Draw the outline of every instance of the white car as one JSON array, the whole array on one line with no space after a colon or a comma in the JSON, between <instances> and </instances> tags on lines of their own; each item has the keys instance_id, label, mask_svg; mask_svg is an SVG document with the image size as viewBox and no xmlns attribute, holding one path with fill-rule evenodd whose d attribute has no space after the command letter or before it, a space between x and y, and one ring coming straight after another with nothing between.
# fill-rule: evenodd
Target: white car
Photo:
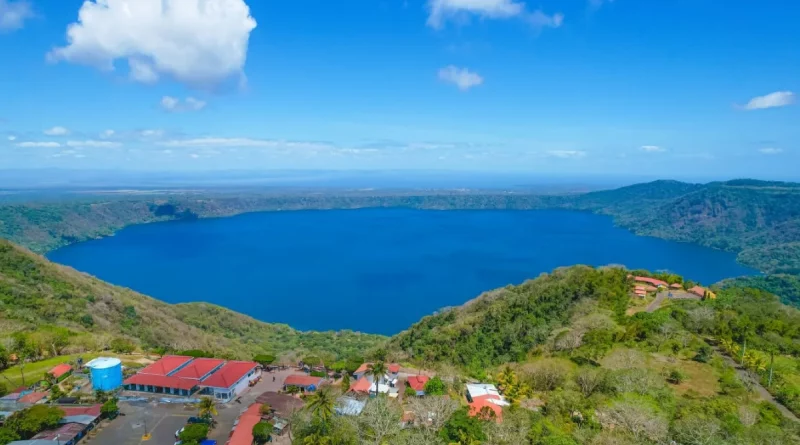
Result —
<instances>
[{"instance_id":1,"label":"white car","mask_svg":"<svg viewBox=\"0 0 800 445\"><path fill-rule=\"evenodd\" d=\"M175 434L175 438L178 439L180 435L185 429L185 427L182 427L182 428L176 431ZM179 441L174 445L179 445L180 443L180 441Z\"/></svg>"}]
</instances>

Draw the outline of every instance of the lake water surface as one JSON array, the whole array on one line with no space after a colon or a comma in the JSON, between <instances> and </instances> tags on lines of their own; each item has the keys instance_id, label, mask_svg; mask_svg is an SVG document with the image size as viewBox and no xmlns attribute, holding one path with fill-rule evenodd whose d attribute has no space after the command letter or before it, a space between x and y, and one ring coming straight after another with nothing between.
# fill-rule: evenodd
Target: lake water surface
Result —
<instances>
[{"instance_id":1,"label":"lake water surface","mask_svg":"<svg viewBox=\"0 0 800 445\"><path fill-rule=\"evenodd\" d=\"M72 245L49 254L50 259L170 303L204 301L221 305L265 321L286 323L303 330L349 329L371 333L394 334L440 308L463 303L487 290L528 279L561 266L622 264L630 268L667 269L708 285L724 278L758 273L735 262L735 255L694 245L636 236L614 225L609 217L571 211L433 211L402 209L363 209L254 213L227 218L161 223L128 227L112 237Z\"/></svg>"}]
</instances>

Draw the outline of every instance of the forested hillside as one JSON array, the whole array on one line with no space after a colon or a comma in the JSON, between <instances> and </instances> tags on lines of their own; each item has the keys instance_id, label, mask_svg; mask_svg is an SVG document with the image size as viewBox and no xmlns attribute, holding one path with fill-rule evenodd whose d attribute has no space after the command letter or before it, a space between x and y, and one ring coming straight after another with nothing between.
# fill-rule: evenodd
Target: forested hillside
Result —
<instances>
[{"instance_id":1,"label":"forested hillside","mask_svg":"<svg viewBox=\"0 0 800 445\"><path fill-rule=\"evenodd\" d=\"M580 266L558 270L519 285L488 292L463 306L449 309L425 318L389 342L390 352L433 369L442 369L454 388L463 386L462 375L496 384L512 405L503 409L503 429L490 422L461 427L461 432L479 443L566 444L770 444L799 443L797 415L800 411L800 310L782 305L774 295L739 284L717 290L717 299L666 301L666 306L649 313L631 294L634 283L626 270L614 268L596 269ZM759 390L773 394L764 399ZM681 282L680 276L668 281Z\"/></svg>"},{"instance_id":2,"label":"forested hillside","mask_svg":"<svg viewBox=\"0 0 800 445\"><path fill-rule=\"evenodd\" d=\"M115 346L173 350L200 349L227 356L249 358L258 353L273 353L320 351L344 355L362 351L383 341L381 336L345 332L299 332L285 325L264 323L220 307L207 304L190 304L170 305L121 287L114 286L69 268L54 264L5 240L0 240L0 335L5 337L17 333L28 334L30 342L39 346L31 349L47 355L54 335L58 334L59 350L103 350Z\"/></svg>"},{"instance_id":3,"label":"forested hillside","mask_svg":"<svg viewBox=\"0 0 800 445\"><path fill-rule=\"evenodd\" d=\"M693 185L664 181L642 184L610 191L596 192L576 197L565 206L612 215L618 224L639 234L698 244L739 253L738 261L765 272L797 274L800 268L800 184L749 180L736 180L702 185Z\"/></svg>"}]
</instances>

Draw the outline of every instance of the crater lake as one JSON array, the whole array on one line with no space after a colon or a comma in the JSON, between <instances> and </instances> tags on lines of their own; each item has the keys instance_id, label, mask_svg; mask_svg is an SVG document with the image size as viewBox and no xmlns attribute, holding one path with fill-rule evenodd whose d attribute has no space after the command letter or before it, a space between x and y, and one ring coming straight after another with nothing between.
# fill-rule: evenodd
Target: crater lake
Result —
<instances>
[{"instance_id":1,"label":"crater lake","mask_svg":"<svg viewBox=\"0 0 800 445\"><path fill-rule=\"evenodd\" d=\"M170 303L202 301L221 305L264 321L285 323L302 330L347 329L371 333L394 334L443 307L463 304L484 291L532 278L561 266L620 264L632 269L667 270L707 285L725 278L759 273L736 262L734 254L694 245L638 236L614 225L610 217L587 213L555 210L517 211L444 211L397 209L360 209L250 213L233 217L148 224L128 227L109 237L71 245L48 254L49 259Z\"/></svg>"}]
</instances>

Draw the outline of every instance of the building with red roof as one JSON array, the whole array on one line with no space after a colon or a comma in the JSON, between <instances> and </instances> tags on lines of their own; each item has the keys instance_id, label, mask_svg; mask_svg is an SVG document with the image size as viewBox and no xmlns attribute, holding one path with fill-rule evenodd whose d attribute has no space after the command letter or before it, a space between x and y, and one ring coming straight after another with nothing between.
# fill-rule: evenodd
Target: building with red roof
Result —
<instances>
[{"instance_id":1,"label":"building with red roof","mask_svg":"<svg viewBox=\"0 0 800 445\"><path fill-rule=\"evenodd\" d=\"M396 363L386 364L387 371L386 375L381 378L379 383L394 387L396 383L400 369L400 365ZM356 380L366 377L372 382L374 378L369 372L373 363L364 363L353 373Z\"/></svg>"},{"instance_id":2,"label":"building with red roof","mask_svg":"<svg viewBox=\"0 0 800 445\"><path fill-rule=\"evenodd\" d=\"M221 359L209 358L197 358L171 375L178 378L191 379L201 381L209 376L224 365L225 361Z\"/></svg>"},{"instance_id":3,"label":"building with red roof","mask_svg":"<svg viewBox=\"0 0 800 445\"><path fill-rule=\"evenodd\" d=\"M706 289L700 286L694 286L687 291L691 293L698 296L698 297L702 298L706 296Z\"/></svg>"},{"instance_id":4,"label":"building with red roof","mask_svg":"<svg viewBox=\"0 0 800 445\"><path fill-rule=\"evenodd\" d=\"M637 282L645 283L650 284L657 287L661 286L666 287L669 285L664 281L653 278L647 277L637 276L633 278Z\"/></svg>"},{"instance_id":5,"label":"building with red roof","mask_svg":"<svg viewBox=\"0 0 800 445\"><path fill-rule=\"evenodd\" d=\"M350 391L367 394L369 394L372 383L367 378L363 377L359 379L350 386Z\"/></svg>"},{"instance_id":6,"label":"building with red roof","mask_svg":"<svg viewBox=\"0 0 800 445\"><path fill-rule=\"evenodd\" d=\"M678 283L672 283L674 284L670 284L670 288L673 289L678 290L683 288L682 284Z\"/></svg>"},{"instance_id":7,"label":"building with red roof","mask_svg":"<svg viewBox=\"0 0 800 445\"><path fill-rule=\"evenodd\" d=\"M186 356L172 356L168 355L163 357L157 361L138 372L138 374L146 374L153 375L168 376L174 373L190 363L192 361L192 357Z\"/></svg>"},{"instance_id":8,"label":"building with red roof","mask_svg":"<svg viewBox=\"0 0 800 445\"><path fill-rule=\"evenodd\" d=\"M262 421L260 410L262 404L254 403L247 408L247 410L240 415L232 432L228 440L224 445L252 445L254 440L252 432L255 425Z\"/></svg>"},{"instance_id":9,"label":"building with red roof","mask_svg":"<svg viewBox=\"0 0 800 445\"><path fill-rule=\"evenodd\" d=\"M87 416L100 416L101 412L102 404L96 404L89 406L57 406L65 413L65 417L86 415Z\"/></svg>"},{"instance_id":10,"label":"building with red roof","mask_svg":"<svg viewBox=\"0 0 800 445\"><path fill-rule=\"evenodd\" d=\"M497 423L502 422L502 406L497 403L497 399L490 395L485 395L483 396L475 397L472 402L469 403L469 415L474 417L477 416L485 420L490 420L493 416Z\"/></svg>"},{"instance_id":11,"label":"building with red roof","mask_svg":"<svg viewBox=\"0 0 800 445\"><path fill-rule=\"evenodd\" d=\"M313 391L319 388L324 383L324 379L322 377L318 377L302 374L288 375L284 382L284 390L288 387L295 387L300 388L304 391Z\"/></svg>"},{"instance_id":12,"label":"building with red roof","mask_svg":"<svg viewBox=\"0 0 800 445\"><path fill-rule=\"evenodd\" d=\"M139 373L130 377L123 382L125 388L129 390L136 391L183 396L190 396L199 386L199 381L194 379L186 379L173 376L169 376L146 374Z\"/></svg>"},{"instance_id":13,"label":"building with red roof","mask_svg":"<svg viewBox=\"0 0 800 445\"><path fill-rule=\"evenodd\" d=\"M430 377L426 376L418 375L420 376L412 376L408 377L407 382L408 386L415 390L418 396L421 396L425 394L424 388Z\"/></svg>"},{"instance_id":14,"label":"building with red roof","mask_svg":"<svg viewBox=\"0 0 800 445\"><path fill-rule=\"evenodd\" d=\"M228 361L208 377L201 381L200 386L204 388L203 393L211 395L217 400L226 403L230 401L249 387L250 383L260 378L261 374L259 366L256 362L246 361Z\"/></svg>"},{"instance_id":15,"label":"building with red roof","mask_svg":"<svg viewBox=\"0 0 800 445\"><path fill-rule=\"evenodd\" d=\"M52 368L48 373L50 375L58 381L60 382L66 378L71 374L73 369L71 365L67 364L59 364Z\"/></svg>"},{"instance_id":16,"label":"building with red roof","mask_svg":"<svg viewBox=\"0 0 800 445\"><path fill-rule=\"evenodd\" d=\"M47 398L48 394L47 392L31 392L24 395L17 400L18 403L25 404L36 404Z\"/></svg>"}]
</instances>

